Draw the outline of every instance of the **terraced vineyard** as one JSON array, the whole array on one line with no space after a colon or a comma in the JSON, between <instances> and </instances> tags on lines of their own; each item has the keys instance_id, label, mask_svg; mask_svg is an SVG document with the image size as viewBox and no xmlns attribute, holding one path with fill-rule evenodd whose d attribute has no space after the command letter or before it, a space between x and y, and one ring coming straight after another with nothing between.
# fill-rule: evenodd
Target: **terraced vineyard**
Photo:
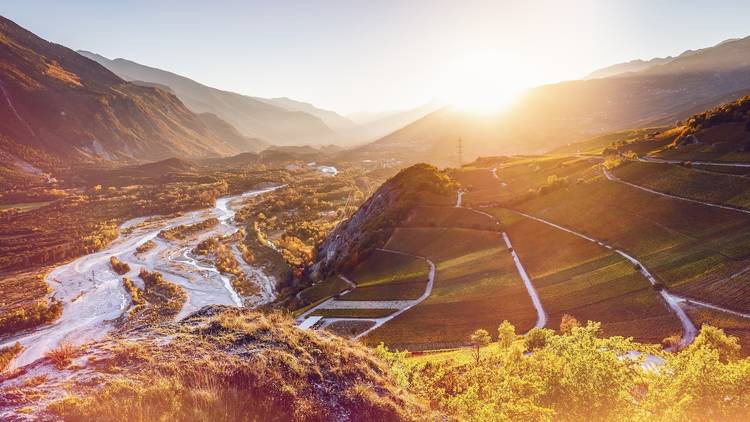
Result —
<instances>
[{"instance_id":1,"label":"terraced vineyard","mask_svg":"<svg viewBox=\"0 0 750 422\"><path fill-rule=\"evenodd\" d=\"M370 334L365 340L370 344L376 344L382 341L394 347L416 350L441 348L465 345L470 334L478 328L495 331L501 321L508 319L520 330L526 331L532 327L537 316L510 256L498 232L456 228L398 228L387 244L388 248L429 257L437 266L437 273L432 294L426 300Z\"/></svg>"},{"instance_id":2,"label":"terraced vineyard","mask_svg":"<svg viewBox=\"0 0 750 422\"><path fill-rule=\"evenodd\" d=\"M738 178L737 175L719 173L703 169L663 163L630 162L614 171L616 176L628 182L632 183L665 193L706 202L740 208L750 209L750 180L743 178Z\"/></svg>"},{"instance_id":3,"label":"terraced vineyard","mask_svg":"<svg viewBox=\"0 0 750 422\"><path fill-rule=\"evenodd\" d=\"M501 209L486 209L504 222L505 230L513 240L514 247L535 285L546 310L549 314L548 327L559 327L562 314L569 314L582 321L600 321L607 335L631 336L640 341L657 343L667 336L680 333L679 321L668 309L647 280L626 260L606 248L555 228Z\"/></svg>"}]
</instances>

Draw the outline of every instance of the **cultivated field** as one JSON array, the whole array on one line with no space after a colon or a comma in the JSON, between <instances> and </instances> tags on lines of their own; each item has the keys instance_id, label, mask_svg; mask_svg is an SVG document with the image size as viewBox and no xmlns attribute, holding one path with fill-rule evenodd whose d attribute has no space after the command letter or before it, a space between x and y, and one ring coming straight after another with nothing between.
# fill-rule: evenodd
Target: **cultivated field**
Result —
<instances>
[{"instance_id":1,"label":"cultivated field","mask_svg":"<svg viewBox=\"0 0 750 422\"><path fill-rule=\"evenodd\" d=\"M545 224L499 209L486 209L503 220L507 234L512 238L514 248L535 285L549 319L546 327L558 328L562 314L568 313L583 322L588 320L601 321L605 334L633 337L638 341L657 343L667 336L680 332L679 321L667 308L651 285L631 264L615 253L596 244Z\"/></svg>"},{"instance_id":2,"label":"cultivated field","mask_svg":"<svg viewBox=\"0 0 750 422\"><path fill-rule=\"evenodd\" d=\"M630 162L616 169L614 174L623 180L661 192L705 202L750 209L750 180L731 175L705 171L699 168L688 168L680 165L656 163Z\"/></svg>"},{"instance_id":3,"label":"cultivated field","mask_svg":"<svg viewBox=\"0 0 750 422\"><path fill-rule=\"evenodd\" d=\"M424 260L418 258L376 250L373 254L351 271L347 277L356 284L357 288L342 296L341 300L354 301L385 300L413 300L419 298L424 292L428 278L428 267Z\"/></svg>"},{"instance_id":4,"label":"cultivated field","mask_svg":"<svg viewBox=\"0 0 750 422\"><path fill-rule=\"evenodd\" d=\"M750 310L750 299L736 297L735 291L747 283L747 277L736 277L725 281L720 289L716 289L717 283L750 265L750 216L733 211L718 209L652 194L618 183L597 179L527 201L519 206L521 210L569 227L615 245L634 254L663 282L677 293L694 295L716 304L732 306L739 310Z\"/></svg>"},{"instance_id":5,"label":"cultivated field","mask_svg":"<svg viewBox=\"0 0 750 422\"><path fill-rule=\"evenodd\" d=\"M465 345L470 334L479 327L494 333L504 319L510 320L521 332L530 329L536 320L536 315L530 299L499 233L469 229L451 228L398 228L388 242L387 248L427 257L437 264L437 273L432 293L428 299L366 336L366 343L376 344L382 341L393 347L417 350Z\"/></svg>"}]
</instances>

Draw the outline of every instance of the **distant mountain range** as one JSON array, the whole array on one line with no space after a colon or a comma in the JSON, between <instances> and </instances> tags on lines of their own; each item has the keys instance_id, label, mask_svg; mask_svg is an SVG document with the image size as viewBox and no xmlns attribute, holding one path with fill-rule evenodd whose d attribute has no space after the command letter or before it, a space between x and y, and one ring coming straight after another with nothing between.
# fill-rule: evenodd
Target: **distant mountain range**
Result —
<instances>
[{"instance_id":1,"label":"distant mountain range","mask_svg":"<svg viewBox=\"0 0 750 422\"><path fill-rule=\"evenodd\" d=\"M193 113L176 97L163 89L130 84L95 62L65 47L45 41L7 19L0 16L0 132L2 156L14 161L17 169L30 168L50 162L50 156L69 162L108 160L152 160L171 156L190 157L205 157L226 155L256 149L261 145L258 141L244 136L214 116Z\"/></svg>"},{"instance_id":2,"label":"distant mountain range","mask_svg":"<svg viewBox=\"0 0 750 422\"><path fill-rule=\"evenodd\" d=\"M463 137L464 159L470 159L480 155L538 152L601 134L624 129L670 124L703 110L735 99L750 93L750 37L736 40L728 40L712 47L684 53L672 59L657 59L639 71L614 74L608 77L562 82L531 89L513 106L503 112L489 116L473 117L459 111L447 109L434 112L387 136L357 150L364 155L378 154L406 159L456 165L457 159L457 139ZM620 71L628 67L620 65Z\"/></svg>"},{"instance_id":3,"label":"distant mountain range","mask_svg":"<svg viewBox=\"0 0 750 422\"><path fill-rule=\"evenodd\" d=\"M97 62L122 78L137 84L151 86L155 84L169 89L194 112L209 112L232 124L245 136L263 139L272 144L281 145L312 145L335 144L348 146L380 138L420 118L440 107L437 103L431 102L414 109L373 114L378 116L358 123L333 111L322 109L311 104L284 97L276 98L265 98L248 96L212 88L180 75L120 58L112 60L89 51L78 51L83 55Z\"/></svg>"},{"instance_id":4,"label":"distant mountain range","mask_svg":"<svg viewBox=\"0 0 750 422\"><path fill-rule=\"evenodd\" d=\"M625 63L621 63L605 67L594 71L583 79L595 79L627 74L627 73L638 72L660 65L666 64L671 62L677 58L683 58L695 54L700 54L715 47L718 47L724 44L738 41L737 38L725 40L713 47L696 50L688 50L676 57L670 56L653 58L649 60L636 59Z\"/></svg>"},{"instance_id":5,"label":"distant mountain range","mask_svg":"<svg viewBox=\"0 0 750 422\"><path fill-rule=\"evenodd\" d=\"M585 77L584 79L595 79L604 78L621 75L633 72L638 72L654 66L667 63L675 59L673 58L675 57L670 56L662 58L655 58L648 60L637 59L624 63L620 63L602 68L596 70Z\"/></svg>"},{"instance_id":6,"label":"distant mountain range","mask_svg":"<svg viewBox=\"0 0 750 422\"><path fill-rule=\"evenodd\" d=\"M182 76L121 58L111 60L100 55L85 51L79 53L97 62L122 78L137 84L159 84L170 88L174 93L188 108L197 113L210 112L236 127L245 136L259 138L273 144L292 145L330 143L338 140L338 135L326 124L321 116L336 124L346 124L341 122L344 118L332 112L318 109L311 105L287 99L261 99L212 88Z\"/></svg>"}]
</instances>

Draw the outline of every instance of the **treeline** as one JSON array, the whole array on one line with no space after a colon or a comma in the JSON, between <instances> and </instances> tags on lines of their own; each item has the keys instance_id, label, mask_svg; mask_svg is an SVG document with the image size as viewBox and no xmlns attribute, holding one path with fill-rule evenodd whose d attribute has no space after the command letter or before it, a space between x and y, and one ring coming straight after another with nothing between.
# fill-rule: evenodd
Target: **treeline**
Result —
<instances>
[{"instance_id":1,"label":"treeline","mask_svg":"<svg viewBox=\"0 0 750 422\"><path fill-rule=\"evenodd\" d=\"M410 360L407 352L391 352L381 345L375 352L389 364L395 381L399 386L414 394L451 420L500 421L739 421L750 418L750 358L741 358L738 339L725 335L722 330L704 325L692 345L677 353L663 353L654 346L641 345L620 337L603 337L599 323L570 324L559 333L548 329L534 330L525 336L517 336L514 327L506 322L499 327L496 342L485 347L493 336L486 332L477 332L470 338L475 347L471 359L452 358L431 360L428 356Z\"/></svg>"},{"instance_id":2,"label":"treeline","mask_svg":"<svg viewBox=\"0 0 750 422\"><path fill-rule=\"evenodd\" d=\"M7 312L0 314L0 337L11 335L20 331L55 321L62 315L63 307L62 303L54 299L50 301L40 300L30 305L19 307Z\"/></svg>"},{"instance_id":3,"label":"treeline","mask_svg":"<svg viewBox=\"0 0 750 422\"><path fill-rule=\"evenodd\" d=\"M747 122L745 130L750 131L750 96L746 96L733 102L725 104L698 114L693 115L686 120L686 125L693 133L699 130L708 128L722 123L739 122Z\"/></svg>"},{"instance_id":4,"label":"treeline","mask_svg":"<svg viewBox=\"0 0 750 422\"><path fill-rule=\"evenodd\" d=\"M219 223L218 218L210 218L191 225L181 225L160 231L158 235L161 238L172 241L177 240L183 240L203 231L216 227Z\"/></svg>"}]
</instances>

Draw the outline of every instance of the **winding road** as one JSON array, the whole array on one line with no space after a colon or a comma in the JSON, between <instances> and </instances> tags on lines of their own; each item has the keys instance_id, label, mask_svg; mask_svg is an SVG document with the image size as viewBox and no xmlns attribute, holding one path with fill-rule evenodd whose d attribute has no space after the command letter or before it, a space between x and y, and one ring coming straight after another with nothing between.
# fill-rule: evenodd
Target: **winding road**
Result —
<instances>
[{"instance_id":1,"label":"winding road","mask_svg":"<svg viewBox=\"0 0 750 422\"><path fill-rule=\"evenodd\" d=\"M670 198L716 208L739 212L746 214L750 214L750 210L741 208L728 206L705 202L697 200L657 191L652 189L623 180L614 175L610 170L603 166L602 169L604 175L608 180L626 185L654 194Z\"/></svg>"},{"instance_id":2,"label":"winding road","mask_svg":"<svg viewBox=\"0 0 750 422\"><path fill-rule=\"evenodd\" d=\"M733 167L746 168L750 168L750 163L717 162L713 161L703 161L681 160L673 160L657 158L655 157L642 156L637 158L638 161L644 162L668 164L680 164L688 162L692 164L700 165L713 166Z\"/></svg>"},{"instance_id":3,"label":"winding road","mask_svg":"<svg viewBox=\"0 0 750 422\"><path fill-rule=\"evenodd\" d=\"M162 273L165 279L182 286L188 298L176 318L181 318L206 305L215 304L242 306L244 302L233 289L229 278L210 265L204 265L190 255L190 251L201 241L209 237L231 235L240 229L233 222L234 213L233 204L245 198L260 195L278 187L250 191L240 195L219 198L214 208L190 212L174 218L138 218L130 220L120 226L120 236L105 249L82 257L53 269L45 280L52 289L52 297L64 303L62 316L54 323L9 339L0 348L20 341L24 349L13 363L14 367L24 366L44 356L47 352L62 343L79 344L104 337L113 327L112 322L123 314L131 305L130 297L123 287L121 279L127 276L140 287L144 287L137 275L141 268ZM218 225L189 240L171 242L158 237L160 231L182 225L194 224L212 217L220 220ZM276 280L259 269L243 264L243 269L250 272L259 285L259 296L248 299L249 304L257 305L271 301L275 296ZM113 255L130 266L128 274L120 275L112 270L109 260ZM156 245L147 252L138 254L135 249L150 240Z\"/></svg>"},{"instance_id":4,"label":"winding road","mask_svg":"<svg viewBox=\"0 0 750 422\"><path fill-rule=\"evenodd\" d=\"M537 320L533 328L542 328L547 325L548 316L544 309L540 298L533 284L520 259L512 245L510 238L506 232L501 232L502 238L512 257L517 270L527 290L537 314ZM499 224L499 222L496 217L486 212L474 209L470 209L470 211L486 216Z\"/></svg>"},{"instance_id":5,"label":"winding road","mask_svg":"<svg viewBox=\"0 0 750 422\"><path fill-rule=\"evenodd\" d=\"M428 298L432 293L436 271L436 267L433 261L425 257L394 250L379 248L379 251L407 256L424 260L429 266L428 281L425 290L420 297L414 300L390 300L368 301L350 301L331 298L308 310L297 318L300 327L310 328L314 325L324 328L336 322L345 321L368 321L374 324L370 327L353 337L356 339L364 336L405 312ZM373 318L333 317L326 317L308 316L314 312L323 309L397 309L397 311L385 317ZM353 285L352 289L342 294L340 298L357 286L347 278L339 276L345 281ZM315 318L311 323L310 318Z\"/></svg>"},{"instance_id":6,"label":"winding road","mask_svg":"<svg viewBox=\"0 0 750 422\"><path fill-rule=\"evenodd\" d=\"M638 270L649 282L653 286L657 286L658 282L645 265L634 257L627 253L603 242L594 238L541 218L537 217L515 210L510 211L525 217L548 225L587 240L612 251L618 254L633 264ZM674 295L668 292L666 288L660 288L659 293L671 311L677 316L681 323L683 328L683 335L681 339L681 344L683 347L693 342L698 332L698 330L692 321L678 304L685 299Z\"/></svg>"}]
</instances>

